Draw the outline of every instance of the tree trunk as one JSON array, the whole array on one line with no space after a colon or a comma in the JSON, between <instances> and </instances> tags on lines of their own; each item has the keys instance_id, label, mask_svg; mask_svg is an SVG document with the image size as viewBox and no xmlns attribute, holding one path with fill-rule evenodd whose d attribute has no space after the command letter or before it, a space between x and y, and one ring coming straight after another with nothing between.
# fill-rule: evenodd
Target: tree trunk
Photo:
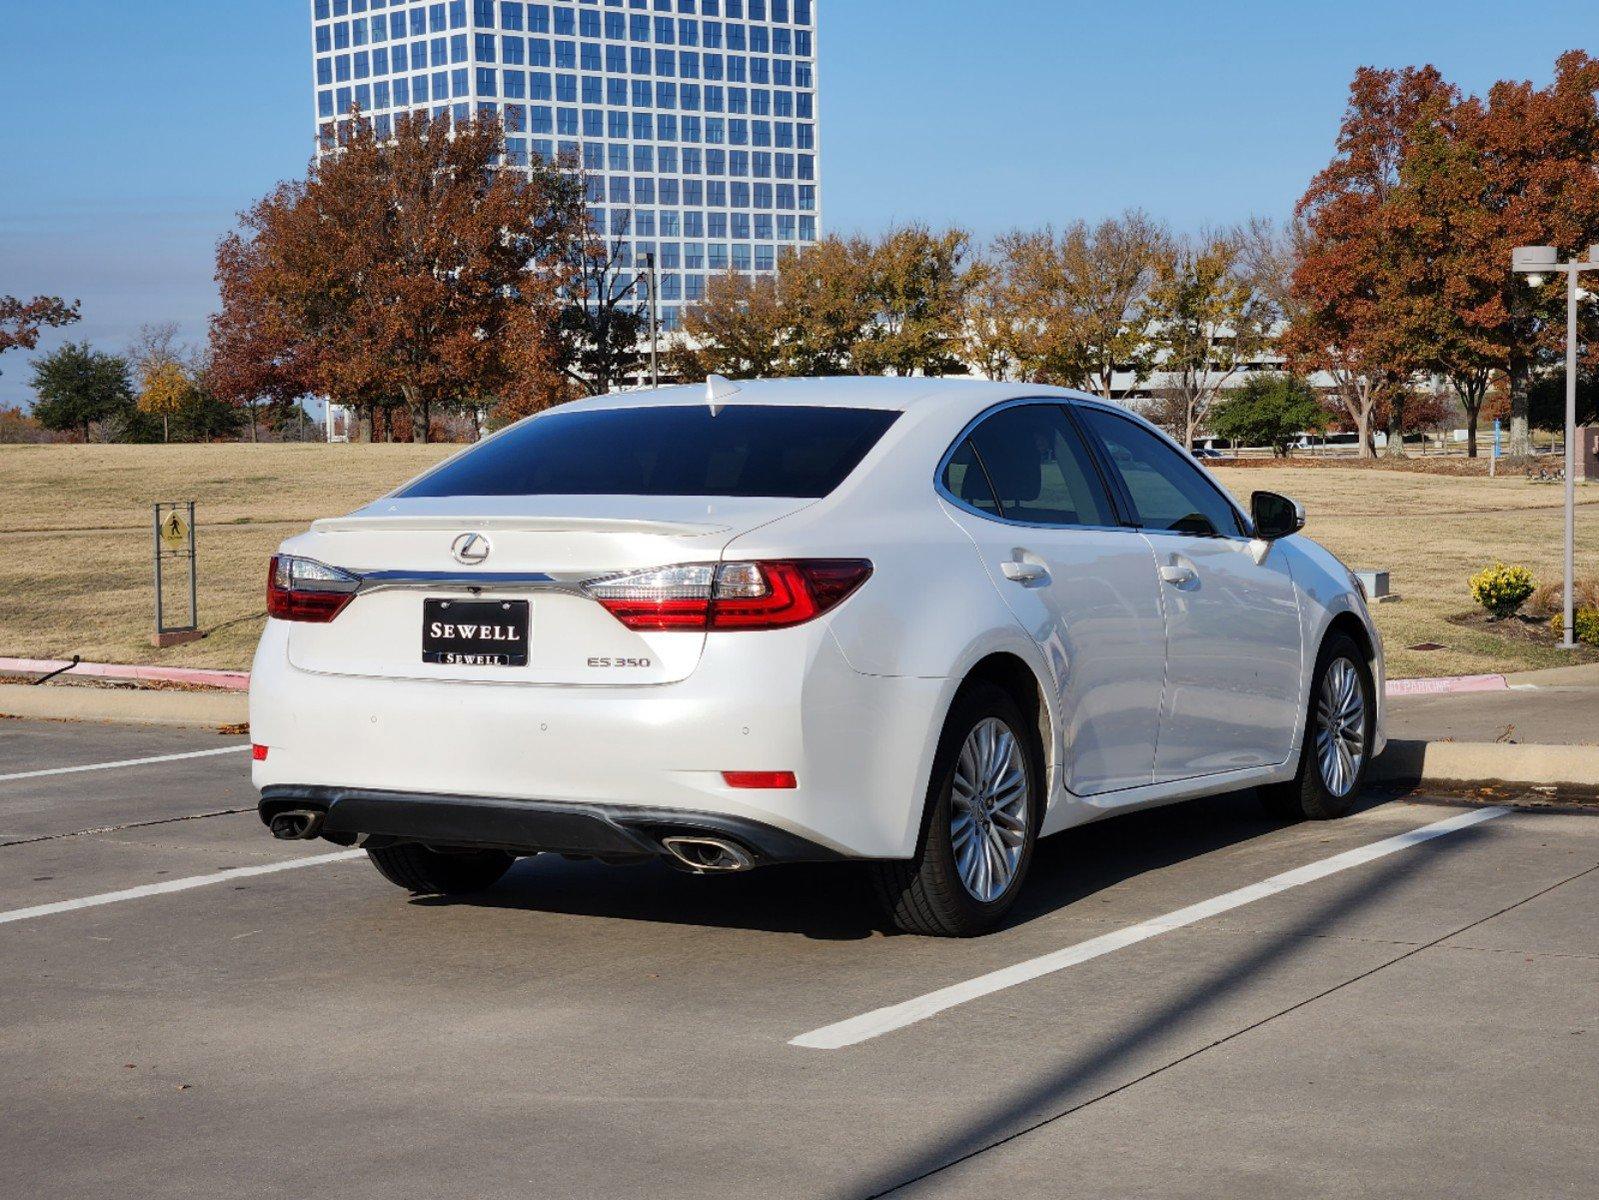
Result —
<instances>
[{"instance_id":1,"label":"tree trunk","mask_svg":"<svg viewBox=\"0 0 1599 1200\"><path fill-rule=\"evenodd\" d=\"M1509 457L1529 457L1532 449L1529 426L1530 361L1526 355L1518 351L1512 351L1510 363L1510 414L1509 437L1507 453Z\"/></svg>"},{"instance_id":2,"label":"tree trunk","mask_svg":"<svg viewBox=\"0 0 1599 1200\"><path fill-rule=\"evenodd\" d=\"M356 438L357 443L370 445L373 440L374 406L370 404L357 405L357 418L358 422Z\"/></svg>"},{"instance_id":3,"label":"tree trunk","mask_svg":"<svg viewBox=\"0 0 1599 1200\"><path fill-rule=\"evenodd\" d=\"M1375 459L1376 455L1370 428L1370 407L1358 408L1354 414L1359 448L1359 457L1363 459Z\"/></svg>"},{"instance_id":4,"label":"tree trunk","mask_svg":"<svg viewBox=\"0 0 1599 1200\"><path fill-rule=\"evenodd\" d=\"M168 414L163 413L163 444L169 442L169 419Z\"/></svg>"},{"instance_id":5,"label":"tree trunk","mask_svg":"<svg viewBox=\"0 0 1599 1200\"><path fill-rule=\"evenodd\" d=\"M412 443L417 444L424 444L428 442L429 425L430 401L423 400L409 405L412 423Z\"/></svg>"},{"instance_id":6,"label":"tree trunk","mask_svg":"<svg viewBox=\"0 0 1599 1200\"><path fill-rule=\"evenodd\" d=\"M1406 456L1404 445L1403 430L1404 407L1401 399L1390 400L1390 412L1387 430L1388 437L1385 449L1385 458L1402 458Z\"/></svg>"},{"instance_id":7,"label":"tree trunk","mask_svg":"<svg viewBox=\"0 0 1599 1200\"><path fill-rule=\"evenodd\" d=\"M1467 458L1478 458L1478 449L1477 442L1480 407L1480 403L1475 406L1467 405Z\"/></svg>"}]
</instances>

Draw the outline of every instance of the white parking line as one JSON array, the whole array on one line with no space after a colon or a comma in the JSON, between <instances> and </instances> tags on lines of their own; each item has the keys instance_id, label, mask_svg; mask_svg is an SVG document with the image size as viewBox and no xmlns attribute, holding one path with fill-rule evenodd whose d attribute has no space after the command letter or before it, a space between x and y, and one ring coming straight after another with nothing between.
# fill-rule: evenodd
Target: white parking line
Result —
<instances>
[{"instance_id":1,"label":"white parking line","mask_svg":"<svg viewBox=\"0 0 1599 1200\"><path fill-rule=\"evenodd\" d=\"M1312 863L1155 918L901 1002L807 1032L791 1039L788 1044L811 1049L837 1049L854 1045L910 1025L967 1002L1025 983L1179 928L1495 818L1513 810L1504 806L1494 806L1464 813Z\"/></svg>"},{"instance_id":2,"label":"white parking line","mask_svg":"<svg viewBox=\"0 0 1599 1200\"><path fill-rule=\"evenodd\" d=\"M78 766L52 768L4 774L0 774L0 782L81 772L108 770L112 769L234 753L250 749L248 742L220 748L90 764Z\"/></svg>"},{"instance_id":3,"label":"white parking line","mask_svg":"<svg viewBox=\"0 0 1599 1200\"><path fill-rule=\"evenodd\" d=\"M16 922L120 902L181 891L289 870L333 864L364 856L365 850L353 849L262 865L229 869L206 875L169 880L122 890L13 910L0 912L0 924Z\"/></svg>"}]
</instances>

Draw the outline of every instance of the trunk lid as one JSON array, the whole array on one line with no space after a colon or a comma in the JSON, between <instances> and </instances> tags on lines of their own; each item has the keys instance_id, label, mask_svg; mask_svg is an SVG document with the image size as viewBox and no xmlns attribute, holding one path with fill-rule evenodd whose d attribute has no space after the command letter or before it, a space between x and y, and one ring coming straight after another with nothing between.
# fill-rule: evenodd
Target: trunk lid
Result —
<instances>
[{"instance_id":1,"label":"trunk lid","mask_svg":"<svg viewBox=\"0 0 1599 1200\"><path fill-rule=\"evenodd\" d=\"M613 573L676 563L718 561L731 540L814 502L806 499L591 496L386 498L345 517L317 521L309 532L285 543L282 552L304 556L369 577L367 585L334 621L327 624L293 623L288 644L289 661L299 669L329 674L544 685L634 685L676 682L694 671L704 645L703 631L629 631L577 586L581 581ZM528 602L526 666L480 666L423 662L422 653L425 600ZM451 551L458 538L470 532L487 539L487 557L465 565Z\"/></svg>"}]
</instances>

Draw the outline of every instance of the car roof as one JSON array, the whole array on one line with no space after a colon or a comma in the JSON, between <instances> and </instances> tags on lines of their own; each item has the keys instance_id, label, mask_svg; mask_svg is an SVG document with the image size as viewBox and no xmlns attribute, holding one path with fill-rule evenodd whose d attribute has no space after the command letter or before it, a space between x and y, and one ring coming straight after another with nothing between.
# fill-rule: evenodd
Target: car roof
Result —
<instances>
[{"instance_id":1,"label":"car roof","mask_svg":"<svg viewBox=\"0 0 1599 1200\"><path fill-rule=\"evenodd\" d=\"M1035 384L991 381L969 378L882 377L843 376L730 381L722 402L729 405L814 406L877 409L924 413L952 408L968 410L973 415L995 404L1018 398L1068 398L1093 401L1083 393ZM552 411L619 409L660 406L682 406L708 403L707 387L704 383L616 393L572 402Z\"/></svg>"}]
</instances>

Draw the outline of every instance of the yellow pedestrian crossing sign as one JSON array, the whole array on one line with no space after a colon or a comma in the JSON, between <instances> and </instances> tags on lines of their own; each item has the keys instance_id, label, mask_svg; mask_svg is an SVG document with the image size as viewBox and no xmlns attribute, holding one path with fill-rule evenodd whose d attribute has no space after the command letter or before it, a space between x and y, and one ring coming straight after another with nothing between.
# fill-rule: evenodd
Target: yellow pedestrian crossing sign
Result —
<instances>
[{"instance_id":1,"label":"yellow pedestrian crossing sign","mask_svg":"<svg viewBox=\"0 0 1599 1200\"><path fill-rule=\"evenodd\" d=\"M169 551L176 552L185 548L189 530L189 526L182 513L173 508L161 521L159 535L162 542Z\"/></svg>"}]
</instances>

